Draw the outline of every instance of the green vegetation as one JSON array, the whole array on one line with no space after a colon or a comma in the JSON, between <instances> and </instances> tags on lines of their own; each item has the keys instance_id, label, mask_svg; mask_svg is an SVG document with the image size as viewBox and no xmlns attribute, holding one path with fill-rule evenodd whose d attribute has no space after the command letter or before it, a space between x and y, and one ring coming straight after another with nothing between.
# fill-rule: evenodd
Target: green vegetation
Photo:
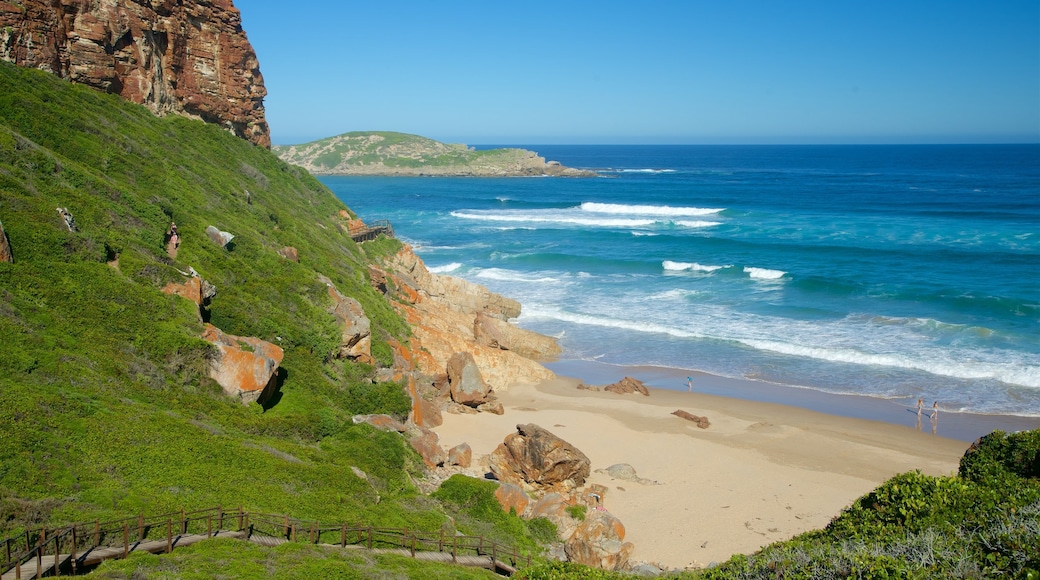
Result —
<instances>
[{"instance_id":1,"label":"green vegetation","mask_svg":"<svg viewBox=\"0 0 1040 580\"><path fill-rule=\"evenodd\" d=\"M456 474L447 479L431 496L441 501L454 513L456 527L466 534L474 536L483 536L493 541L515 544L525 555L536 556L540 554L541 546L556 540L556 526L546 518L536 518L529 520L524 520L512 512L506 514L494 496L498 483Z\"/></svg>"},{"instance_id":2,"label":"green vegetation","mask_svg":"<svg viewBox=\"0 0 1040 580\"><path fill-rule=\"evenodd\" d=\"M386 578L474 580L501 578L490 571L417 561L403 556L377 555L311 545L289 543L272 548L268 548L237 540L219 539L204 542L176 550L169 555L159 556L135 552L126 560L113 560L105 563L91 576L109 580L129 580L138 578L180 580L223 578L247 579L266 579L270 578L312 580L318 579L371 580L382 580Z\"/></svg>"},{"instance_id":3,"label":"green vegetation","mask_svg":"<svg viewBox=\"0 0 1040 580\"><path fill-rule=\"evenodd\" d=\"M454 532L447 507L421 493L414 482L422 476L422 461L401 436L351 422L353 414L383 412L404 419L411 404L399 383L373 383L374 367L329 358L340 339L322 274L361 303L372 322L374 356L379 364L391 361L390 339L408 342L409 328L368 280L369 257L341 228L343 204L308 173L214 126L177 116L157 118L145 109L43 72L0 63L0 216L16 260L0 268L0 537L41 526L224 505L302 518ZM190 267L217 287L208 320L229 334L259 337L284 348L281 391L267 408L231 400L207 374L213 348L199 337L204 327L193 302L160 291L169 282L183 282ZM216 558L240 544L203 546L165 558L158 568L177 565L185 578L194 558ZM310 570L292 546L265 554L275 568ZM419 577L418 564L379 559L368 567L388 566L395 574ZM167 257L163 235L175 220L182 240L176 259ZM208 225L235 234L233 250L222 249L204 234ZM136 557L112 566L113 575L154 565L152 557ZM524 528L492 522L488 533L513 545L512 533ZM393 239L370 242L373 254L385 256L400 246ZM69 208L79 231L68 231L55 208ZM282 258L276 251L289 245L299 249L299 263ZM312 565L345 570L337 555ZM362 571L357 577L382 576Z\"/></svg>"},{"instance_id":4,"label":"green vegetation","mask_svg":"<svg viewBox=\"0 0 1040 580\"><path fill-rule=\"evenodd\" d=\"M571 505L566 508L566 512L574 519L581 521L584 521L586 517L586 506L582 505Z\"/></svg>"},{"instance_id":5,"label":"green vegetation","mask_svg":"<svg viewBox=\"0 0 1040 580\"><path fill-rule=\"evenodd\" d=\"M316 174L365 174L390 172L398 170L409 174L480 173L491 168L491 174L515 173L529 151L507 148L477 151L460 144L445 144L421 136L390 132L350 132L302 145L273 147L273 151L286 161L306 168Z\"/></svg>"}]
</instances>

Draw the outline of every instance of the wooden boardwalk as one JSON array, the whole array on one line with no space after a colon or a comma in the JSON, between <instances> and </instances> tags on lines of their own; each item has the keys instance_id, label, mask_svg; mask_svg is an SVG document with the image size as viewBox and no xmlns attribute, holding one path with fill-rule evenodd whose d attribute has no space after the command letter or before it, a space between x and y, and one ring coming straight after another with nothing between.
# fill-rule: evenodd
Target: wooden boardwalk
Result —
<instances>
[{"instance_id":1,"label":"wooden boardwalk","mask_svg":"<svg viewBox=\"0 0 1040 580\"><path fill-rule=\"evenodd\" d=\"M375 239L380 235L385 235L389 237L394 237L394 231L391 224L388 220L377 220L364 228L350 234L353 240L358 243Z\"/></svg>"},{"instance_id":2,"label":"wooden boardwalk","mask_svg":"<svg viewBox=\"0 0 1040 580\"><path fill-rule=\"evenodd\" d=\"M251 514L240 509L228 511L218 507L189 513L184 511L147 518L142 515L112 522L77 524L53 530L42 529L34 534L29 531L0 541L0 556L4 556L0 580L14 580L83 573L91 570L105 560L126 557L132 552L164 553L211 538L234 538L270 547L289 542L303 542L337 549L366 551L370 553L393 554L425 561L484 568L506 576L514 574L518 563L530 564L530 557L521 555L514 549L477 537L446 534L443 529L433 532L393 528L377 528L360 524L321 525L316 521L301 521L285 515Z\"/></svg>"}]
</instances>

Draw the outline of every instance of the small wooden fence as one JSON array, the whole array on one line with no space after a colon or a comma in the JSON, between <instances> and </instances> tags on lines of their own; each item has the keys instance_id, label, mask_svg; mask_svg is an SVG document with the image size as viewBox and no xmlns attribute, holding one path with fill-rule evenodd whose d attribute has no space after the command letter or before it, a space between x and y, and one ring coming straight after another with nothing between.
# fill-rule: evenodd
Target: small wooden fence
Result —
<instances>
[{"instance_id":1,"label":"small wooden fence","mask_svg":"<svg viewBox=\"0 0 1040 580\"><path fill-rule=\"evenodd\" d=\"M385 234L389 237L394 237L394 232L392 226L388 220L378 220L369 224L364 228L350 234L352 239L358 243L375 239L381 234Z\"/></svg>"},{"instance_id":2,"label":"small wooden fence","mask_svg":"<svg viewBox=\"0 0 1040 580\"><path fill-rule=\"evenodd\" d=\"M450 535L441 530L433 532L395 528L381 528L360 524L322 524L318 521L300 520L289 516L247 512L239 508L230 511L217 507L203 510L134 517L106 522L97 521L22 533L0 541L0 555L4 559L0 571L3 580L83 573L107 559L127 557L132 550L166 554L176 548L214 537L233 537L267 545L296 542L385 551L420 558L488 568L510 576L520 564L530 565L530 557L519 554L517 550L479 537Z\"/></svg>"}]
</instances>

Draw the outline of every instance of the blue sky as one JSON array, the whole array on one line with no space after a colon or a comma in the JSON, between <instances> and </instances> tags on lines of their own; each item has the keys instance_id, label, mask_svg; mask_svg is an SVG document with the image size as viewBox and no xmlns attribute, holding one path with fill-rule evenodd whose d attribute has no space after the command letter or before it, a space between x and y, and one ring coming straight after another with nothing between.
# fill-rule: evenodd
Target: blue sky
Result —
<instances>
[{"instance_id":1,"label":"blue sky","mask_svg":"<svg viewBox=\"0 0 1040 580\"><path fill-rule=\"evenodd\" d=\"M800 1L698 0L642 2L585 1L523 2L302 0L291 5L271 0L235 0L248 36L257 53L269 93L265 105L275 144L299 143L356 130L383 130L415 133L443 141L473 144L704 143L945 143L1040 141L1040 4L1037 0L856 2L841 0Z\"/></svg>"}]
</instances>

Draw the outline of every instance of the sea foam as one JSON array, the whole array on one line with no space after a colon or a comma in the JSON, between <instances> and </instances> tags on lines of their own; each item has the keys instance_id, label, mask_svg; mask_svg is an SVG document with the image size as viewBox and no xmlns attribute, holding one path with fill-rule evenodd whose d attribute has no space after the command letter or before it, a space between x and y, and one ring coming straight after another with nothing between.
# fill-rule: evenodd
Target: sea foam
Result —
<instances>
[{"instance_id":1,"label":"sea foam","mask_svg":"<svg viewBox=\"0 0 1040 580\"><path fill-rule=\"evenodd\" d=\"M670 271L686 271L713 272L730 266L702 265L698 263L677 262L666 260L662 262L663 269Z\"/></svg>"},{"instance_id":2,"label":"sea foam","mask_svg":"<svg viewBox=\"0 0 1040 580\"><path fill-rule=\"evenodd\" d=\"M779 279L786 275L788 272L763 268L751 267L746 266L742 269L746 273L753 279L766 280L774 280Z\"/></svg>"},{"instance_id":3,"label":"sea foam","mask_svg":"<svg viewBox=\"0 0 1040 580\"><path fill-rule=\"evenodd\" d=\"M640 205L622 204L613 204L593 202L583 202L580 207L581 211L599 213L633 215L642 215L672 217L693 216L703 216L717 214L725 210L722 208L675 207L671 206Z\"/></svg>"},{"instance_id":4,"label":"sea foam","mask_svg":"<svg viewBox=\"0 0 1040 580\"><path fill-rule=\"evenodd\" d=\"M453 262L445 265L432 267L427 268L429 272L439 274L453 272L461 268L462 264L457 262Z\"/></svg>"}]
</instances>

